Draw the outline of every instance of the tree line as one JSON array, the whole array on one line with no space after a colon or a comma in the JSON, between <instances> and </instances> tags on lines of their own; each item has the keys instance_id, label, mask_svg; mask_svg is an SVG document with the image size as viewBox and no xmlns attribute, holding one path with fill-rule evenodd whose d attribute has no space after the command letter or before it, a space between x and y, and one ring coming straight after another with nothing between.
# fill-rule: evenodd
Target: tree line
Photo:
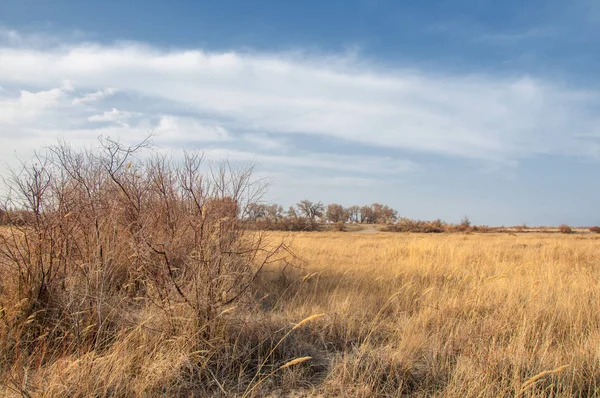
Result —
<instances>
[{"instance_id":1,"label":"tree line","mask_svg":"<svg viewBox=\"0 0 600 398\"><path fill-rule=\"evenodd\" d=\"M247 228L261 230L313 231L322 229L323 225L330 224L334 230L346 230L346 224L383 224L386 231L395 232L419 232L434 233L459 231L463 232L488 230L486 226L472 226L467 217L462 220L460 224L450 224L438 219L433 221L421 221L399 216L397 211L389 206L377 202L369 205L354 205L346 207L336 203L324 204L320 201L312 201L304 199L284 210L283 206L276 204L253 203L249 205L243 218Z\"/></svg>"},{"instance_id":2,"label":"tree line","mask_svg":"<svg viewBox=\"0 0 600 398\"><path fill-rule=\"evenodd\" d=\"M266 222L277 223L285 221L303 219L307 221L318 223L351 223L374 224L390 224L395 223L398 219L398 214L396 210L386 205L375 203L368 205L361 206L355 205L347 207L334 203L326 205L319 201L315 202L306 199L298 202L295 206L290 206L286 211L280 204L269 204L255 203L250 206L246 217L248 221L257 222Z\"/></svg>"}]
</instances>

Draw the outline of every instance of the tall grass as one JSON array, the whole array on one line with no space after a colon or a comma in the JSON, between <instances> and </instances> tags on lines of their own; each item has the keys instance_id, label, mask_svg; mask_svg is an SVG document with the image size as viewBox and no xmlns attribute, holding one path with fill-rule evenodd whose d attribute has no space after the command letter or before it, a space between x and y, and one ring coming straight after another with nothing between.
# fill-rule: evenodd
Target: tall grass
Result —
<instances>
[{"instance_id":1,"label":"tall grass","mask_svg":"<svg viewBox=\"0 0 600 398\"><path fill-rule=\"evenodd\" d=\"M121 307L112 325L110 339L98 346L77 347L73 342L59 346L43 343L4 360L3 375L6 391L29 391L31 395L108 396L188 395L205 396L283 396L294 393L309 396L438 396L442 397L499 396L529 397L566 396L593 396L600 393L600 339L599 242L595 235L511 234L431 235L383 233L372 235L330 232L326 233L280 233L269 236L271 246L288 238L299 259L282 272L281 266L267 265L251 286L251 295L234 305L224 308L209 322L198 326L197 317L183 306L176 306L167 314L148 303ZM92 321L79 332L84 337L97 326ZM36 338L48 342L48 334ZM5 287L3 299L10 298Z\"/></svg>"},{"instance_id":2,"label":"tall grass","mask_svg":"<svg viewBox=\"0 0 600 398\"><path fill-rule=\"evenodd\" d=\"M270 301L270 311L292 318L319 312L328 313L315 337L315 345L321 352L312 356L326 361L327 371L314 391L336 396L443 396L458 397L481 396L594 396L600 394L600 292L597 284L600 277L600 240L593 236L480 234L460 235L379 234L375 235L327 233L295 235L293 248L309 264L296 281L296 289L286 289Z\"/></svg>"}]
</instances>

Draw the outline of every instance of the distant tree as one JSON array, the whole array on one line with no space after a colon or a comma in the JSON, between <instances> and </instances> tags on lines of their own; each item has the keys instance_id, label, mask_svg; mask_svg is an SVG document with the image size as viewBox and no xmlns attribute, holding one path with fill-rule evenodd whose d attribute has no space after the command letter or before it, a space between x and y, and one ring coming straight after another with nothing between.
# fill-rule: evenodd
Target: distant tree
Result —
<instances>
[{"instance_id":1,"label":"distant tree","mask_svg":"<svg viewBox=\"0 0 600 398\"><path fill-rule=\"evenodd\" d=\"M260 220L265 218L267 215L267 208L264 204L256 203L252 203L247 206L247 216L249 220L254 221Z\"/></svg>"},{"instance_id":2,"label":"distant tree","mask_svg":"<svg viewBox=\"0 0 600 398\"><path fill-rule=\"evenodd\" d=\"M360 222L363 223L374 223L375 221L375 215L372 207L370 206L365 205L360 208Z\"/></svg>"},{"instance_id":3,"label":"distant tree","mask_svg":"<svg viewBox=\"0 0 600 398\"><path fill-rule=\"evenodd\" d=\"M371 206L373 213L374 222L379 223L392 223L396 222L397 218L397 211L387 205L383 205L378 203L371 204Z\"/></svg>"},{"instance_id":4,"label":"distant tree","mask_svg":"<svg viewBox=\"0 0 600 398\"><path fill-rule=\"evenodd\" d=\"M350 222L354 222L356 223L360 222L360 207L355 205L349 207L345 210L349 218Z\"/></svg>"},{"instance_id":5,"label":"distant tree","mask_svg":"<svg viewBox=\"0 0 600 398\"><path fill-rule=\"evenodd\" d=\"M280 221L283 217L283 215L284 211L282 205L273 204L272 205L266 206L265 210L267 218L271 221L276 223Z\"/></svg>"},{"instance_id":6,"label":"distant tree","mask_svg":"<svg viewBox=\"0 0 600 398\"><path fill-rule=\"evenodd\" d=\"M334 203L327 206L326 213L325 212L327 220L335 223L346 222L348 218L348 214L343 206Z\"/></svg>"},{"instance_id":7,"label":"distant tree","mask_svg":"<svg viewBox=\"0 0 600 398\"><path fill-rule=\"evenodd\" d=\"M297 206L300 213L307 218L313 221L317 219L318 217L322 217L324 210L324 205L320 202L314 202L307 200L303 200L299 202L298 201Z\"/></svg>"},{"instance_id":8,"label":"distant tree","mask_svg":"<svg viewBox=\"0 0 600 398\"><path fill-rule=\"evenodd\" d=\"M465 215L462 219L460 225L465 227L469 227L471 226L471 222L469 218Z\"/></svg>"},{"instance_id":9,"label":"distant tree","mask_svg":"<svg viewBox=\"0 0 600 398\"><path fill-rule=\"evenodd\" d=\"M298 217L298 213L296 209L292 206L290 206L287 212L287 216L288 218L297 219Z\"/></svg>"}]
</instances>

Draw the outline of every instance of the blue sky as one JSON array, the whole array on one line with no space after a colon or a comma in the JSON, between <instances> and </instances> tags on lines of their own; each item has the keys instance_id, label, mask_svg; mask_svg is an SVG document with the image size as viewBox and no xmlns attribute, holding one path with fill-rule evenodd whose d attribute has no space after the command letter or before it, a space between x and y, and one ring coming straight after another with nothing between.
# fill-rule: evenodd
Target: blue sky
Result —
<instances>
[{"instance_id":1,"label":"blue sky","mask_svg":"<svg viewBox=\"0 0 600 398\"><path fill-rule=\"evenodd\" d=\"M395 207L403 217L457 221L466 214L476 223L495 225L568 223L578 225L600 224L598 174L600 151L600 3L594 0L552 1L391 1L377 0L315 1L105 1L100 2L1 0L0 9L0 155L6 165L61 137L80 145L92 145L100 133L134 142L152 131L160 149L199 148L210 158L258 163L257 173L273 180L266 200L289 205L304 198L348 205L381 202Z\"/></svg>"}]
</instances>

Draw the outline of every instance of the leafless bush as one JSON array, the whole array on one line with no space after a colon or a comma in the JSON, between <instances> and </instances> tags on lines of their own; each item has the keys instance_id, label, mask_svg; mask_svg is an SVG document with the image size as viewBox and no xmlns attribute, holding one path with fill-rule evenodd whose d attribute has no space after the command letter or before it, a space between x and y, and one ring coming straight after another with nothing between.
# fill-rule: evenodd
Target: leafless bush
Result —
<instances>
[{"instance_id":1,"label":"leafless bush","mask_svg":"<svg viewBox=\"0 0 600 398\"><path fill-rule=\"evenodd\" d=\"M304 217L286 217L277 224L273 226L273 229L281 230L286 231L316 231L320 230L320 224L316 221L312 219Z\"/></svg>"},{"instance_id":2,"label":"leafless bush","mask_svg":"<svg viewBox=\"0 0 600 398\"><path fill-rule=\"evenodd\" d=\"M343 232L347 231L346 224L343 222L337 222L332 224L332 230L334 231Z\"/></svg>"},{"instance_id":3,"label":"leafless bush","mask_svg":"<svg viewBox=\"0 0 600 398\"><path fill-rule=\"evenodd\" d=\"M455 230L459 232L473 232L473 228L471 228L471 223L468 217L464 216L459 224L454 227Z\"/></svg>"},{"instance_id":4,"label":"leafless bush","mask_svg":"<svg viewBox=\"0 0 600 398\"><path fill-rule=\"evenodd\" d=\"M240 223L250 206L259 199L264 187L252 179L252 168L236 168L230 164L208 165L199 153L185 153L180 161L162 155L142 156L150 149L147 140L136 146L127 147L109 139L102 139L98 149L77 151L64 142L53 146L4 180L9 192L3 202L3 217L8 226L0 233L0 369L18 368L19 358L34 358L42 363L51 352L76 352L107 347L122 328L132 321L137 309L144 307L163 312L169 326L160 333L173 333L178 327L181 313L192 320L201 336L211 332L209 326L222 309L243 297L264 265L279 260L287 250L284 245L265 247L263 233L245 231ZM14 217L8 209L17 209L21 217Z\"/></svg>"},{"instance_id":5,"label":"leafless bush","mask_svg":"<svg viewBox=\"0 0 600 398\"><path fill-rule=\"evenodd\" d=\"M561 233L569 234L573 233L573 232L572 228L568 225L564 224L560 224L558 228Z\"/></svg>"},{"instance_id":6,"label":"leafless bush","mask_svg":"<svg viewBox=\"0 0 600 398\"><path fill-rule=\"evenodd\" d=\"M485 225L480 226L467 224L464 221L459 224L449 224L439 219L431 221L414 220L407 218L400 218L397 223L393 224L387 226L386 230L390 232L405 232L428 233L459 232L463 232L467 233L476 232L483 233L492 231L489 227Z\"/></svg>"},{"instance_id":7,"label":"leafless bush","mask_svg":"<svg viewBox=\"0 0 600 398\"><path fill-rule=\"evenodd\" d=\"M408 232L431 233L438 233L445 232L449 226L441 220L428 221L414 220L407 218L402 218L395 224L389 225L387 228L388 231L393 232Z\"/></svg>"}]
</instances>

